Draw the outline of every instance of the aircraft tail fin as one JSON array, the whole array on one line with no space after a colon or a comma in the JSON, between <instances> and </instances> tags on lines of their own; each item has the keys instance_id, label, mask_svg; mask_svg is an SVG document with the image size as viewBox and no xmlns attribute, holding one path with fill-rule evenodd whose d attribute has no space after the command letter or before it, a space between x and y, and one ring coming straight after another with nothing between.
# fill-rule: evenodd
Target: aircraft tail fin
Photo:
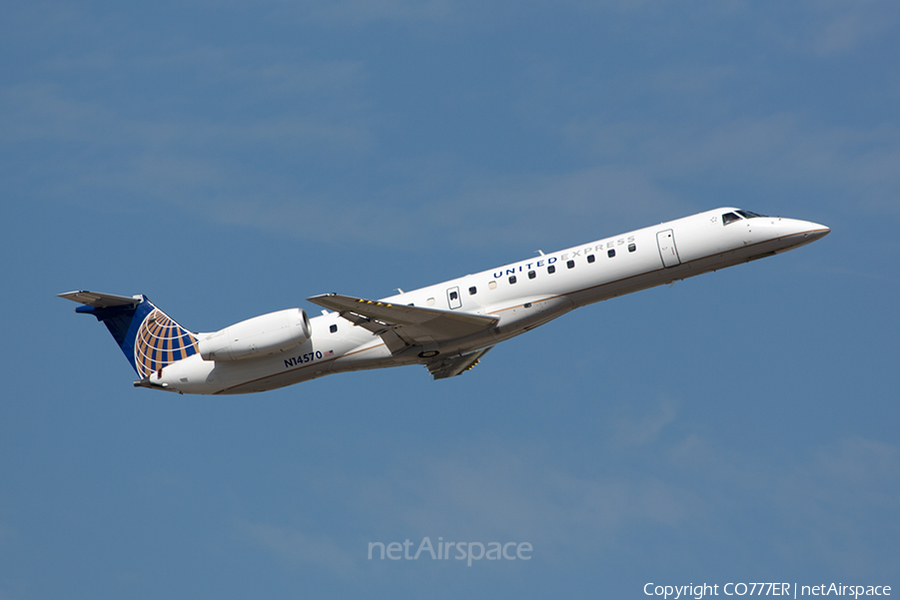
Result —
<instances>
[{"instance_id":1,"label":"aircraft tail fin","mask_svg":"<svg viewBox=\"0 0 900 600\"><path fill-rule=\"evenodd\" d=\"M61 294L58 296L82 304L74 310L78 313L91 314L106 326L138 375L142 379L170 364L197 353L197 336L181 326L153 304L144 295L124 296L84 291L74 291Z\"/></svg>"}]
</instances>

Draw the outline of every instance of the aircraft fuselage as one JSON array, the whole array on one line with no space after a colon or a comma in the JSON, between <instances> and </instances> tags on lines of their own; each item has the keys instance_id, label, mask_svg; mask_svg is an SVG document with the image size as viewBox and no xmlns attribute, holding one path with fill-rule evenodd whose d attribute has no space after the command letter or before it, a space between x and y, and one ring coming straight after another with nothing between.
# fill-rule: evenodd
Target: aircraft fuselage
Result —
<instances>
[{"instance_id":1,"label":"aircraft fuselage","mask_svg":"<svg viewBox=\"0 0 900 600\"><path fill-rule=\"evenodd\" d=\"M417 307L496 318L495 325L452 339L437 335L434 342L420 336L405 345L388 331L397 324L366 316L366 328L353 323L353 311L338 310L309 319L310 338L294 348L257 358L225 361L204 360L199 353L173 363L150 375L143 384L185 393L210 394L248 393L272 389L339 372L415 364L430 364L444 359L452 370L454 361L464 364L466 358L585 305L790 250L819 239L831 231L825 226L802 220L760 216L725 207L565 249L374 301L356 301L380 306ZM310 300L330 307L328 296L318 296Z\"/></svg>"}]
</instances>

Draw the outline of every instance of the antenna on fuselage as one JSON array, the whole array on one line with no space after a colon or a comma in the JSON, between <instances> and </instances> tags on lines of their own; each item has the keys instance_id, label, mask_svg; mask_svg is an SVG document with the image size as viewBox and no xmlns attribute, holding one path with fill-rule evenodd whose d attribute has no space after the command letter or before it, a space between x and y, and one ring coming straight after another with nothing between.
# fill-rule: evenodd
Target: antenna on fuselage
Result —
<instances>
[{"instance_id":1,"label":"antenna on fuselage","mask_svg":"<svg viewBox=\"0 0 900 600\"><path fill-rule=\"evenodd\" d=\"M539 249L535 252L541 256L545 256L545 255L542 250Z\"/></svg>"}]
</instances>

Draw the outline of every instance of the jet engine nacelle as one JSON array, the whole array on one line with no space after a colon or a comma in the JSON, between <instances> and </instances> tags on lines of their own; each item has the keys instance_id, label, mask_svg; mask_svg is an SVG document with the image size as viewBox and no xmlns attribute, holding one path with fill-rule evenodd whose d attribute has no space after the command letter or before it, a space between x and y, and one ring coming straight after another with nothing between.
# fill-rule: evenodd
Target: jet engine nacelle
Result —
<instances>
[{"instance_id":1,"label":"jet engine nacelle","mask_svg":"<svg viewBox=\"0 0 900 600\"><path fill-rule=\"evenodd\" d=\"M304 310L297 308L270 313L252 318L227 327L198 341L198 352L204 360L229 361L264 356L289 350L306 341L311 337L310 322Z\"/></svg>"}]
</instances>

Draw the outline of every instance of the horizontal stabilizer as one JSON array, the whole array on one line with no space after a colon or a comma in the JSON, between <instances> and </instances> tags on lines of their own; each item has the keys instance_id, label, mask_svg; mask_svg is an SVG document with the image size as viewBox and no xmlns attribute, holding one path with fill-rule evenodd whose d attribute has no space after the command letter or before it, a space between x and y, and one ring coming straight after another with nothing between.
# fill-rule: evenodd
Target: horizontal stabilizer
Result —
<instances>
[{"instance_id":1,"label":"horizontal stabilizer","mask_svg":"<svg viewBox=\"0 0 900 600\"><path fill-rule=\"evenodd\" d=\"M426 365L435 380L456 376L471 369L479 363L481 357L491 349L490 347L481 350L460 356L441 359L431 362Z\"/></svg>"},{"instance_id":2,"label":"horizontal stabilizer","mask_svg":"<svg viewBox=\"0 0 900 600\"><path fill-rule=\"evenodd\" d=\"M92 292L83 290L58 294L59 297L96 308L105 308L123 306L132 306L141 303L141 296L134 297Z\"/></svg>"},{"instance_id":3,"label":"horizontal stabilizer","mask_svg":"<svg viewBox=\"0 0 900 600\"><path fill-rule=\"evenodd\" d=\"M412 346L422 346L441 343L482 333L496 325L499 318L457 311L401 305L334 294L324 294L307 298L311 302L329 309L337 311L346 319L382 337L390 350L395 353Z\"/></svg>"}]
</instances>

